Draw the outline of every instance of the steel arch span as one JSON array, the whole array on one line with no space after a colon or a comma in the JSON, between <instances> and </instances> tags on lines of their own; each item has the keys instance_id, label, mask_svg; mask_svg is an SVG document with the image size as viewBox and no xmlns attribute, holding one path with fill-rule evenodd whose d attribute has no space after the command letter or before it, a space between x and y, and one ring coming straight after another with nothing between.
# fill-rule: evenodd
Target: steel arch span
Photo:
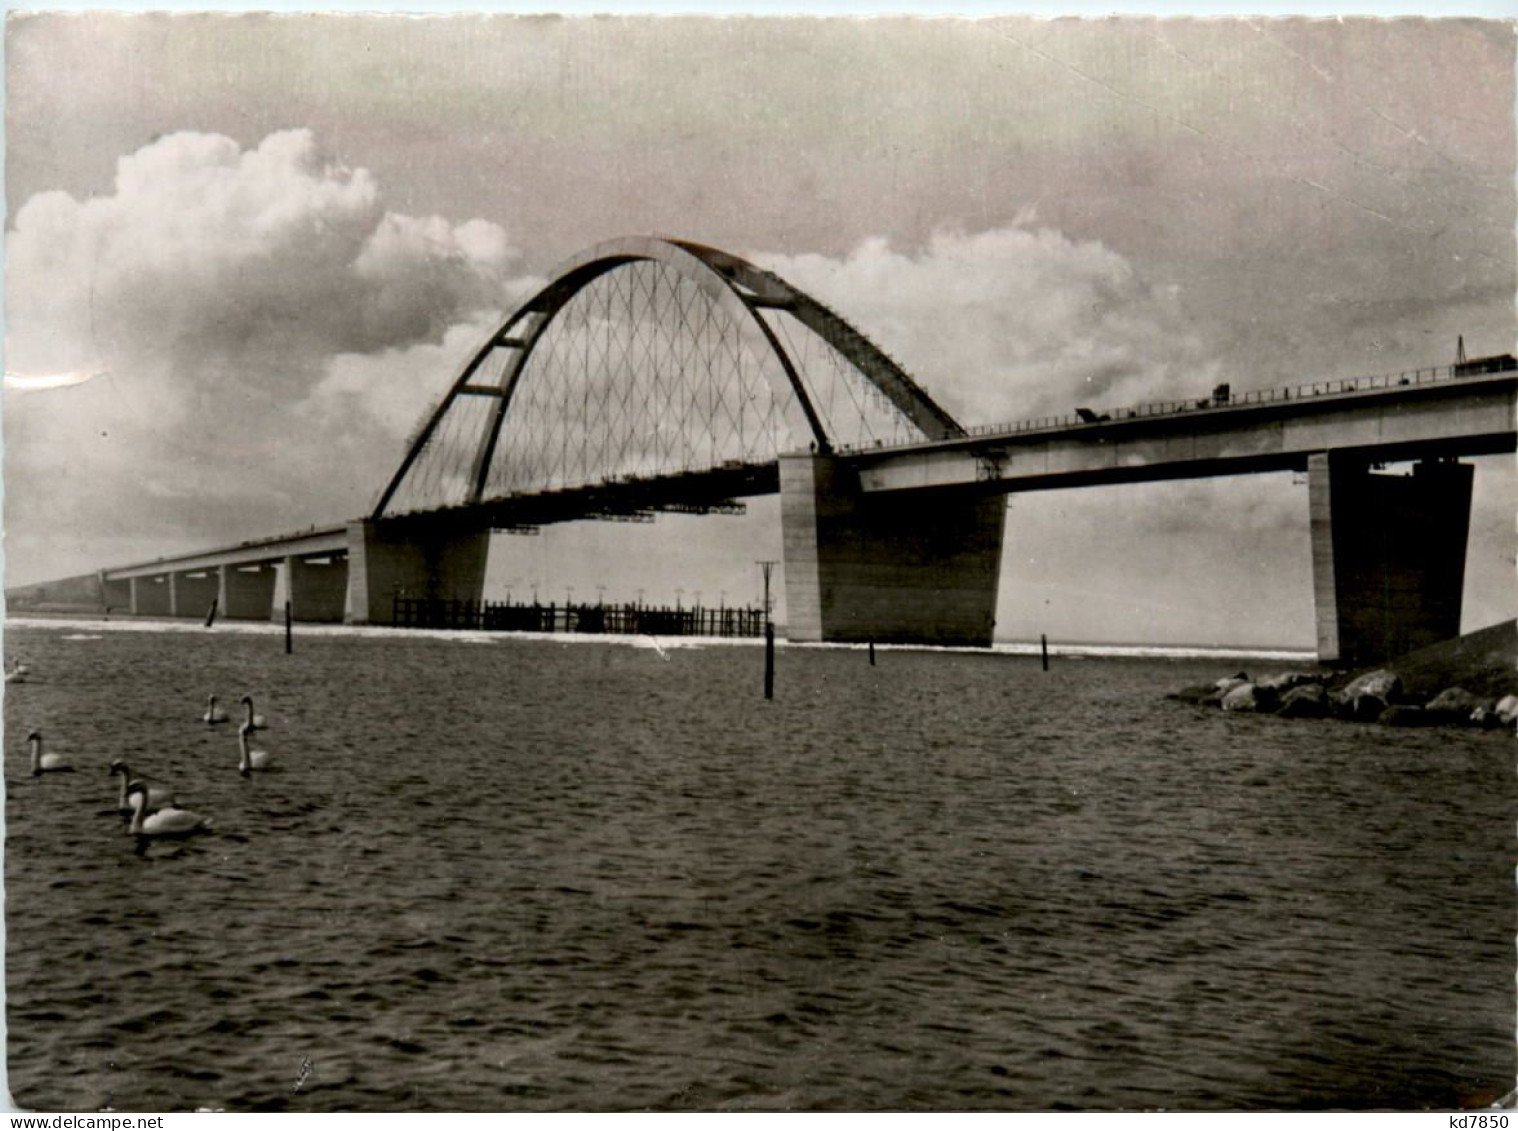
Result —
<instances>
[{"instance_id":1,"label":"steel arch span","mask_svg":"<svg viewBox=\"0 0 1518 1131\"><path fill-rule=\"evenodd\" d=\"M965 430L891 359L835 313L777 276L725 251L681 240L637 236L598 244L559 267L552 280L512 314L477 352L415 433L404 460L377 501L372 520L466 508L517 515L501 522L538 520L530 500L572 495L581 503L559 517L639 505L653 485L687 484L687 501L776 490L778 453L962 436Z\"/></svg>"}]
</instances>

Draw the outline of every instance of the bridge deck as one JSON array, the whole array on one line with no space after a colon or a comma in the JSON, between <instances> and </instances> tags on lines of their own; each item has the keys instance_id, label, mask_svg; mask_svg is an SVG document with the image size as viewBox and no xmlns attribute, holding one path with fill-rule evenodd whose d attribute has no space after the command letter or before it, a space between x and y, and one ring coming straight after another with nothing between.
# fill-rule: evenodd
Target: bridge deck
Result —
<instances>
[{"instance_id":1,"label":"bridge deck","mask_svg":"<svg viewBox=\"0 0 1518 1131\"><path fill-rule=\"evenodd\" d=\"M778 463L730 463L714 469L575 487L487 501L479 505L427 511L386 520L395 524L485 526L507 531L531 532L540 526L586 519L639 522L653 520L658 513L733 513L740 510L735 499L779 492ZM104 580L123 581L136 577L152 577L279 562L287 557L308 558L348 553L349 531L346 524L158 559L103 571Z\"/></svg>"},{"instance_id":2,"label":"bridge deck","mask_svg":"<svg viewBox=\"0 0 1518 1131\"><path fill-rule=\"evenodd\" d=\"M857 468L866 493L968 487L997 492L1303 469L1313 452L1348 451L1368 461L1506 453L1518 448L1518 370L1460 376L1445 369L1252 393L1230 402L1188 401L979 428L960 438L840 451L839 455ZM738 499L779 491L778 464L733 462L719 467L642 479L630 478L486 501L478 505L400 516L392 521L472 525L527 532L544 525L593 518L620 521L650 521L659 513L731 513ZM116 581L347 553L348 526L337 525L105 570L102 577Z\"/></svg>"},{"instance_id":3,"label":"bridge deck","mask_svg":"<svg viewBox=\"0 0 1518 1131\"><path fill-rule=\"evenodd\" d=\"M1300 395L1255 395L1245 401L1160 411L1126 410L1107 417L1065 418L1041 427L1018 425L944 441L850 452L866 492L881 492L976 485L1005 492L1112 483L1306 469L1308 456L1319 451L1349 452L1369 462L1505 453L1515 451L1518 372L1506 372L1392 384L1379 381Z\"/></svg>"},{"instance_id":4,"label":"bridge deck","mask_svg":"<svg viewBox=\"0 0 1518 1131\"><path fill-rule=\"evenodd\" d=\"M169 573L187 573L218 569L224 565L236 567L278 562L289 556L306 558L346 553L348 549L347 526L343 525L311 529L297 533L243 542L236 545L155 559L149 562L103 570L104 580L121 581L137 577L154 577Z\"/></svg>"}]
</instances>

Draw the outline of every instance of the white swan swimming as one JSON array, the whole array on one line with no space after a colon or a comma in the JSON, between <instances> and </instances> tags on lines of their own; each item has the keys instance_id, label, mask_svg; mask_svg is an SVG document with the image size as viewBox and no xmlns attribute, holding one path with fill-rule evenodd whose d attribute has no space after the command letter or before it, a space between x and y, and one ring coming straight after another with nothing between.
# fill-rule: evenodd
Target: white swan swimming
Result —
<instances>
[{"instance_id":1,"label":"white swan swimming","mask_svg":"<svg viewBox=\"0 0 1518 1131\"><path fill-rule=\"evenodd\" d=\"M132 808L132 819L128 829L129 834L141 837L156 837L160 838L181 837L209 830L212 822L199 814L173 806L165 807L152 814L147 813L147 788L143 782L134 780L126 786L126 793Z\"/></svg>"},{"instance_id":2,"label":"white swan swimming","mask_svg":"<svg viewBox=\"0 0 1518 1131\"><path fill-rule=\"evenodd\" d=\"M73 767L56 754L43 754L42 749L42 734L34 730L26 737L31 746L31 772L33 776L39 776L44 773L55 772L73 772Z\"/></svg>"},{"instance_id":3,"label":"white swan swimming","mask_svg":"<svg viewBox=\"0 0 1518 1131\"><path fill-rule=\"evenodd\" d=\"M265 716L255 713L251 696L245 695L240 699L246 710L246 718L245 723L251 730L266 729Z\"/></svg>"},{"instance_id":4,"label":"white swan swimming","mask_svg":"<svg viewBox=\"0 0 1518 1131\"><path fill-rule=\"evenodd\" d=\"M122 780L119 801L119 809L123 812L130 812L132 807L128 797L128 782L136 781L143 786L146 793L145 808L150 812L176 806L174 795L167 787L141 779L133 779L128 764L118 758L111 763L110 776L121 775Z\"/></svg>"},{"instance_id":5,"label":"white swan swimming","mask_svg":"<svg viewBox=\"0 0 1518 1131\"><path fill-rule=\"evenodd\" d=\"M207 709L202 718L205 723L210 725L229 722L229 716L225 710L217 706L217 697L213 694L208 696Z\"/></svg>"},{"instance_id":6,"label":"white swan swimming","mask_svg":"<svg viewBox=\"0 0 1518 1131\"><path fill-rule=\"evenodd\" d=\"M240 752L239 773L246 778L254 770L266 770L270 768L273 760L272 756L267 750L251 748L248 741L248 737L253 728L248 722L239 727L239 748Z\"/></svg>"}]
</instances>

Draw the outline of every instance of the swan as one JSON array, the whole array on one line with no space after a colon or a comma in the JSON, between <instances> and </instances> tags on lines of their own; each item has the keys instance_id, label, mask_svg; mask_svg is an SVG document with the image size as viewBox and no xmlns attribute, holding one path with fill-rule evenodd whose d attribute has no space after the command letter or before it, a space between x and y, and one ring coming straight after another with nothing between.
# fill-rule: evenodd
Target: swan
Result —
<instances>
[{"instance_id":1,"label":"swan","mask_svg":"<svg viewBox=\"0 0 1518 1131\"><path fill-rule=\"evenodd\" d=\"M246 724L251 730L266 729L265 716L255 713L251 696L245 695L240 699L246 710Z\"/></svg>"},{"instance_id":2,"label":"swan","mask_svg":"<svg viewBox=\"0 0 1518 1131\"><path fill-rule=\"evenodd\" d=\"M167 787L140 779L133 779L128 764L118 758L111 763L110 776L122 775L119 807L122 812L130 812L132 808L128 798L128 784L134 780L145 788L146 794L145 808L150 812L176 806L174 795Z\"/></svg>"},{"instance_id":3,"label":"swan","mask_svg":"<svg viewBox=\"0 0 1518 1131\"><path fill-rule=\"evenodd\" d=\"M249 748L248 737L254 727L249 723L243 723L239 729L239 748L240 752L239 773L246 778L254 770L266 770L271 768L272 756L267 750Z\"/></svg>"},{"instance_id":4,"label":"swan","mask_svg":"<svg viewBox=\"0 0 1518 1131\"><path fill-rule=\"evenodd\" d=\"M229 716L225 710L217 706L217 697L213 694L208 697L207 710L203 717L203 721L209 725L224 723L229 721Z\"/></svg>"},{"instance_id":5,"label":"swan","mask_svg":"<svg viewBox=\"0 0 1518 1131\"><path fill-rule=\"evenodd\" d=\"M31 746L31 773L35 776L51 772L73 772L73 767L66 763L58 754L42 754L42 734L34 730L26 737Z\"/></svg>"},{"instance_id":6,"label":"swan","mask_svg":"<svg viewBox=\"0 0 1518 1131\"><path fill-rule=\"evenodd\" d=\"M164 838L186 836L211 829L211 822L199 814L173 806L165 807L150 815L146 813L148 789L142 781L135 780L126 785L126 793L132 807L132 819L128 829L129 834L141 837L155 837Z\"/></svg>"}]
</instances>

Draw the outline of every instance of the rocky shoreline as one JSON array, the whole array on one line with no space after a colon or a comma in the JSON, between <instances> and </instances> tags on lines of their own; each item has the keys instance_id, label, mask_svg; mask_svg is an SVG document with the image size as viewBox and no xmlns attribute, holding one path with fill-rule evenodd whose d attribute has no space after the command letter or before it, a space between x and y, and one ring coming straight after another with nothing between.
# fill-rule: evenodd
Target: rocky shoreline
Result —
<instances>
[{"instance_id":1,"label":"rocky shoreline","mask_svg":"<svg viewBox=\"0 0 1518 1131\"><path fill-rule=\"evenodd\" d=\"M1518 622L1507 622L1406 655L1378 668L1353 672L1325 670L1283 672L1252 679L1244 672L1172 693L1167 698L1228 711L1302 718L1335 718L1393 726L1466 726L1489 729L1518 726Z\"/></svg>"}]
</instances>

